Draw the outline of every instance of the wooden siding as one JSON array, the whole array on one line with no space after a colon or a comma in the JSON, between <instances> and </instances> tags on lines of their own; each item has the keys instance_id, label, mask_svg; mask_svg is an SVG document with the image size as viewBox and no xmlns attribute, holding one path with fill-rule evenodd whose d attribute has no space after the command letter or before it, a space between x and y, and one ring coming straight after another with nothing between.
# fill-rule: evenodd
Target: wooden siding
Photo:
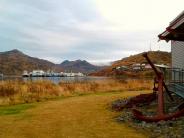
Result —
<instances>
[{"instance_id":1,"label":"wooden siding","mask_svg":"<svg viewBox=\"0 0 184 138\"><path fill-rule=\"evenodd\" d=\"M171 45L172 59L172 67L175 68L180 68L184 69L184 42L178 41L171 41Z\"/></svg>"}]
</instances>

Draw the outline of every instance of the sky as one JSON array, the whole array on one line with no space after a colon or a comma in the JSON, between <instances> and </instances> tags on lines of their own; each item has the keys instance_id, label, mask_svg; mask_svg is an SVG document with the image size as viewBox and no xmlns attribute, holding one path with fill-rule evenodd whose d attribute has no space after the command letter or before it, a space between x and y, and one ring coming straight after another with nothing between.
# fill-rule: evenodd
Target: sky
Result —
<instances>
[{"instance_id":1,"label":"sky","mask_svg":"<svg viewBox=\"0 0 184 138\"><path fill-rule=\"evenodd\" d=\"M155 50L170 51L170 44L163 41L158 42L158 34L162 33L172 20L183 11L184 0L105 0L0 0L0 52L17 49L33 57L39 57L56 63L60 63L65 60L76 60L78 59L85 60L98 65L107 64L112 61L118 60L131 55L150 50Z\"/></svg>"}]
</instances>

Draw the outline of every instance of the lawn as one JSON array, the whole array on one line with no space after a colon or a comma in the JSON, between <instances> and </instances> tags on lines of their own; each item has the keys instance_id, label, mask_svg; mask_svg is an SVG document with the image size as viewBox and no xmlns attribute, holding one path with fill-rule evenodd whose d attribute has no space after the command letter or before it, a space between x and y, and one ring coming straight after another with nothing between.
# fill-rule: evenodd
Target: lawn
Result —
<instances>
[{"instance_id":1,"label":"lawn","mask_svg":"<svg viewBox=\"0 0 184 138\"><path fill-rule=\"evenodd\" d=\"M114 119L119 113L111 111L108 104L112 101L118 98L126 97L136 95L142 92L113 92L115 93L110 93L88 94L90 95L72 97L37 103L29 104L17 105L4 107L0 107L0 137L5 138L25 138L62 138L141 138L148 137L146 132L144 133L139 131L132 128L127 124L119 123Z\"/></svg>"}]
</instances>

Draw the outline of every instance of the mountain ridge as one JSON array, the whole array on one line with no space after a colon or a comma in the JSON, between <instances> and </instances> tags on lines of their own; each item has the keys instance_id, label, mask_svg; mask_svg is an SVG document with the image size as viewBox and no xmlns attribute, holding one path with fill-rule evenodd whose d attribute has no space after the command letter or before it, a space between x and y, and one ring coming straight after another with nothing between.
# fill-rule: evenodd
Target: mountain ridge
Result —
<instances>
[{"instance_id":1,"label":"mountain ridge","mask_svg":"<svg viewBox=\"0 0 184 138\"><path fill-rule=\"evenodd\" d=\"M90 73L94 71L97 71L101 69L101 67L96 66L89 63L85 60L81 60L79 59L75 61L71 61L67 60L64 61L65 62L63 66L62 64L63 62L61 64L57 64L50 62L50 61L34 57L29 56L25 54L19 50L15 49L12 50L3 52L0 52L0 73L2 73L6 75L21 75L24 70L30 71L38 69L45 70L43 71L52 70L57 72L66 71L64 70L75 72L81 72L86 74Z\"/></svg>"},{"instance_id":2,"label":"mountain ridge","mask_svg":"<svg viewBox=\"0 0 184 138\"><path fill-rule=\"evenodd\" d=\"M88 73L98 71L102 69L104 67L102 66L97 66L93 65L85 60L81 60L80 59L72 61L66 60L59 64L59 66L65 69L65 71L69 71L74 70L77 72L84 72L88 74Z\"/></svg>"},{"instance_id":3,"label":"mountain ridge","mask_svg":"<svg viewBox=\"0 0 184 138\"><path fill-rule=\"evenodd\" d=\"M60 67L59 67L53 63L49 61L46 60L33 57L31 57L16 49L13 49L13 50L2 52L0 52L0 72L6 75L21 75L23 71L23 70L32 71L34 69L39 69L46 70L50 69L60 71L64 70Z\"/></svg>"}]
</instances>

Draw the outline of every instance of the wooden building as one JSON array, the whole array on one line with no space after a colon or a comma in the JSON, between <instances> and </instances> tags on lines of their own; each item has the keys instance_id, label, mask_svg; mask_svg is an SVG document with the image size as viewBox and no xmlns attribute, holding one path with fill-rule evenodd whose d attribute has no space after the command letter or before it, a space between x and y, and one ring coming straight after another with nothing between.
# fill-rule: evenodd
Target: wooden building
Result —
<instances>
[{"instance_id":1,"label":"wooden building","mask_svg":"<svg viewBox=\"0 0 184 138\"><path fill-rule=\"evenodd\" d=\"M169 26L167 27L165 31L158 36L160 40L164 40L168 42L169 41L171 40L171 46L172 62L172 68L177 68L184 69L184 10L182 13L177 16L174 20L170 22Z\"/></svg>"}]
</instances>

